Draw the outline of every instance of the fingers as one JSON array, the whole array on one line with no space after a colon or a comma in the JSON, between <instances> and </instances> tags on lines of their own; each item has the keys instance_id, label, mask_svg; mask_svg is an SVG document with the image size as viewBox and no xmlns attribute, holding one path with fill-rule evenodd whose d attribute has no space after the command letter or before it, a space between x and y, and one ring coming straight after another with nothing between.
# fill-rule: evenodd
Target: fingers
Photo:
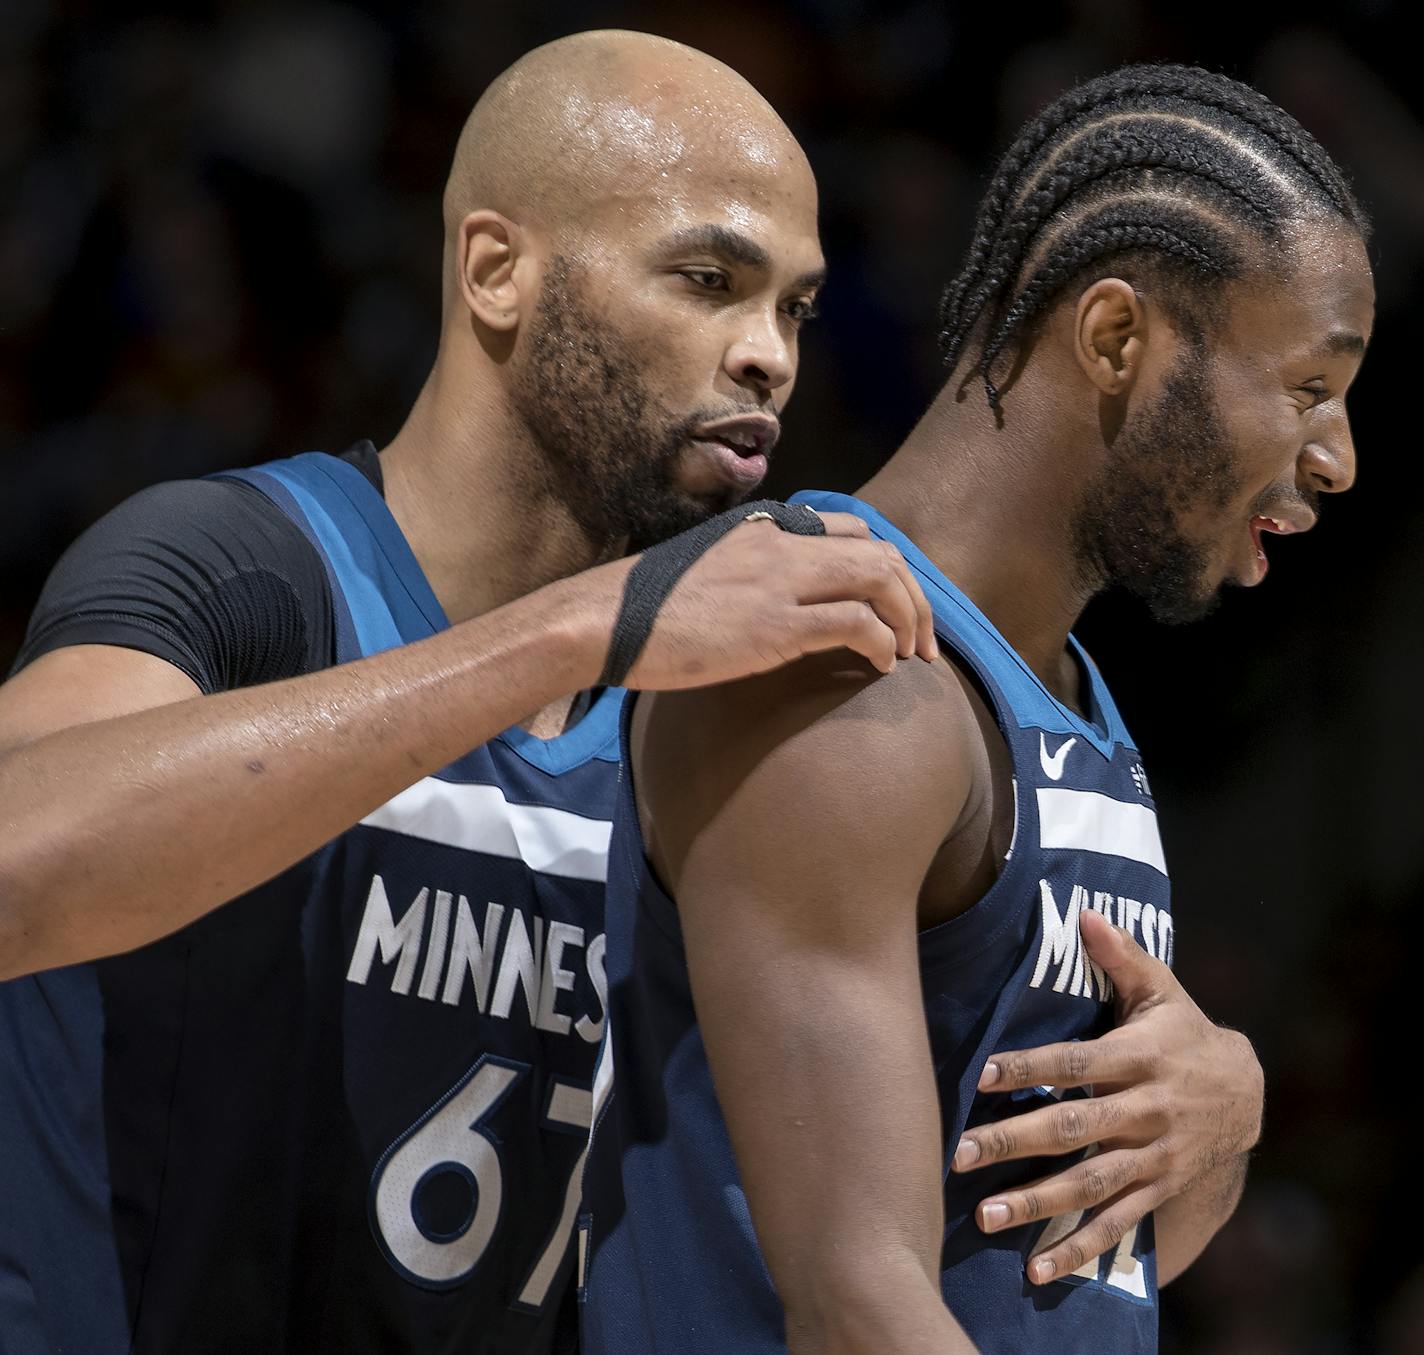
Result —
<instances>
[{"instance_id":1,"label":"fingers","mask_svg":"<svg viewBox=\"0 0 1424 1355\"><path fill-rule=\"evenodd\" d=\"M843 601L817 604L800 608L797 613L799 651L804 654L847 648L863 656L883 674L893 671L897 658L898 640L894 631L881 620L871 606L864 602Z\"/></svg>"},{"instance_id":2,"label":"fingers","mask_svg":"<svg viewBox=\"0 0 1424 1355\"><path fill-rule=\"evenodd\" d=\"M933 648L932 617L927 624L921 610L928 613L928 605L898 551L889 543L878 541L837 540L832 542L795 539L800 567L792 584L801 603L812 604L863 600L894 633L896 654L904 659L919 653L930 659L937 655L937 647ZM929 629L928 644L922 633Z\"/></svg>"},{"instance_id":3,"label":"fingers","mask_svg":"<svg viewBox=\"0 0 1424 1355\"><path fill-rule=\"evenodd\" d=\"M918 655L929 662L938 657L932 611L918 582L894 545L870 538L865 522L851 514L821 514L829 536L808 537L780 531L771 521L738 524L689 567L697 587L673 586L624 685L636 688L669 689L733 680L793 662L804 655L845 647L860 654L882 673L893 671L897 659ZM626 587L628 562L619 581Z\"/></svg>"},{"instance_id":4,"label":"fingers","mask_svg":"<svg viewBox=\"0 0 1424 1355\"><path fill-rule=\"evenodd\" d=\"M1032 1257L1027 1268L1028 1277L1034 1284L1043 1284L1059 1276L1071 1274L1116 1247L1122 1240L1144 1217L1161 1203L1166 1193L1160 1184L1153 1183L1129 1192L1101 1209L1062 1239Z\"/></svg>"},{"instance_id":5,"label":"fingers","mask_svg":"<svg viewBox=\"0 0 1424 1355\"><path fill-rule=\"evenodd\" d=\"M1044 1086L1067 1088L1127 1082L1138 1079L1148 1071L1152 1051L1146 1047L1147 1037L1132 1027L1119 1027L1099 1038L1046 1045L1032 1049L997 1053L987 1062L978 1082L978 1090L1001 1092Z\"/></svg>"},{"instance_id":6,"label":"fingers","mask_svg":"<svg viewBox=\"0 0 1424 1355\"><path fill-rule=\"evenodd\" d=\"M903 584L914 603L916 615L915 644L913 652L923 659L933 662L938 656L938 644L935 636L933 612L924 592L903 558L897 550L894 562Z\"/></svg>"},{"instance_id":7,"label":"fingers","mask_svg":"<svg viewBox=\"0 0 1424 1355\"><path fill-rule=\"evenodd\" d=\"M1093 961L1106 972L1116 988L1119 1009L1131 1010L1156 1001L1179 986L1166 965L1149 954L1126 932L1112 925L1099 913L1085 908L1080 915L1080 934L1085 949Z\"/></svg>"},{"instance_id":8,"label":"fingers","mask_svg":"<svg viewBox=\"0 0 1424 1355\"><path fill-rule=\"evenodd\" d=\"M1125 1149L1092 1155L1059 1173L995 1195L982 1201L976 1211L976 1221L983 1232L992 1233L1065 1214L1096 1208L1136 1183L1144 1176L1144 1152Z\"/></svg>"},{"instance_id":9,"label":"fingers","mask_svg":"<svg viewBox=\"0 0 1424 1355\"><path fill-rule=\"evenodd\" d=\"M956 1147L952 1167L959 1173L1010 1160L1059 1155L1114 1138L1150 1142L1167 1128L1156 1099L1145 1094L1121 1093L1099 1097L1078 1098L967 1130Z\"/></svg>"},{"instance_id":10,"label":"fingers","mask_svg":"<svg viewBox=\"0 0 1424 1355\"><path fill-rule=\"evenodd\" d=\"M818 513L828 536L839 537L855 537L868 540L870 536L869 528L864 520L853 514L837 512Z\"/></svg>"}]
</instances>

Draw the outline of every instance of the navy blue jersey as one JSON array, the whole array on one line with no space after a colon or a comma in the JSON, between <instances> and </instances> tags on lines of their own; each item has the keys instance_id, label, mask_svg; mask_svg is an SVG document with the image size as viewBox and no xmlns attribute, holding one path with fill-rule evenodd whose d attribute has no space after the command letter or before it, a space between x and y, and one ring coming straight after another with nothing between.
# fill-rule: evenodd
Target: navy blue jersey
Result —
<instances>
[{"instance_id":1,"label":"navy blue jersey","mask_svg":"<svg viewBox=\"0 0 1424 1355\"><path fill-rule=\"evenodd\" d=\"M1044 1224L984 1236L972 1220L978 1201L1066 1164L1060 1159L1008 1163L961 1176L949 1172L953 1150L964 1128L1049 1104L1054 1089L979 1095L975 1083L992 1052L1099 1035L1111 1025L1110 982L1079 947L1078 916L1091 907L1128 929L1152 953L1170 961L1173 938L1168 882L1150 790L1137 753L1099 673L1075 644L1090 701L1086 719L1059 703L974 605L898 530L867 504L840 494L798 495L817 509L855 513L904 553L933 607L938 638L981 683L1012 758L1016 818L1011 849L994 886L962 915L922 933L919 943L925 1010L941 1104L944 1172L943 1297L981 1351L1144 1351L1156 1349L1157 1299L1151 1219L1129 1234L1115 1252L1041 1289L1026 1282L1025 1260L1045 1239ZM625 778L616 814L606 903L610 1021L597 1079L595 1131L586 1175L581 1247L587 1249L582 1328L584 1355L784 1352L783 1312L758 1246L696 1023L676 907L646 864L632 789ZM1077 1222L1071 1216L1048 1223L1056 1239Z\"/></svg>"},{"instance_id":2,"label":"navy blue jersey","mask_svg":"<svg viewBox=\"0 0 1424 1355\"><path fill-rule=\"evenodd\" d=\"M545 742L515 728L403 792L293 869L172 936L130 954L0 984L0 1348L8 1355L234 1351L507 1354L553 1350L568 1279L596 1053L604 1028L602 901L615 783L619 692L606 692L565 736ZM337 661L353 660L442 630L449 623L376 487L350 463L317 452L233 474L268 497L313 543L330 578Z\"/></svg>"}]
</instances>

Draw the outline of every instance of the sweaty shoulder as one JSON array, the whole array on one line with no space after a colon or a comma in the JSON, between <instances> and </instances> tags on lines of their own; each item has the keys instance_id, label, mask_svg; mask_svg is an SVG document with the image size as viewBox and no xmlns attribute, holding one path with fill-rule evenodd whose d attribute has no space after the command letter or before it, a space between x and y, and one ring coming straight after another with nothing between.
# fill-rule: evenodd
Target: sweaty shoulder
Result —
<instances>
[{"instance_id":1,"label":"sweaty shoulder","mask_svg":"<svg viewBox=\"0 0 1424 1355\"><path fill-rule=\"evenodd\" d=\"M55 566L37 604L15 671L54 649L81 644L115 645L146 652L176 665L207 694L300 674L330 664L332 627L329 585L319 556L300 530L272 503L248 485L228 480L193 480L160 484L129 498L80 536Z\"/></svg>"},{"instance_id":2,"label":"sweaty shoulder","mask_svg":"<svg viewBox=\"0 0 1424 1355\"><path fill-rule=\"evenodd\" d=\"M922 874L980 801L989 767L982 719L967 681L951 663L906 660L885 677L851 654L811 657L778 672L703 690L640 696L634 711L631 753L645 847L655 868L674 893L683 861L700 834L720 817L736 818L744 866L755 868L757 852L835 852L847 863L863 853L915 862Z\"/></svg>"}]
</instances>

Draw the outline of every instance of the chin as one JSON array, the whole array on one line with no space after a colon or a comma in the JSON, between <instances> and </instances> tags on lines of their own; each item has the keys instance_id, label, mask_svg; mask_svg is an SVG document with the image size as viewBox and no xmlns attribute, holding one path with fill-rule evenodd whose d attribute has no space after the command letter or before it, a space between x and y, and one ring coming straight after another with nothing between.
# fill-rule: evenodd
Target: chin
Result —
<instances>
[{"instance_id":1,"label":"chin","mask_svg":"<svg viewBox=\"0 0 1424 1355\"><path fill-rule=\"evenodd\" d=\"M1204 619L1220 605L1224 585L1207 591L1163 596L1149 596L1145 601L1154 620L1167 625L1185 625Z\"/></svg>"},{"instance_id":2,"label":"chin","mask_svg":"<svg viewBox=\"0 0 1424 1355\"><path fill-rule=\"evenodd\" d=\"M632 551L641 550L688 530L720 512L735 505L730 502L710 502L706 498L685 493L675 493L660 497L656 502L645 501L634 521L630 522L627 533Z\"/></svg>"}]
</instances>

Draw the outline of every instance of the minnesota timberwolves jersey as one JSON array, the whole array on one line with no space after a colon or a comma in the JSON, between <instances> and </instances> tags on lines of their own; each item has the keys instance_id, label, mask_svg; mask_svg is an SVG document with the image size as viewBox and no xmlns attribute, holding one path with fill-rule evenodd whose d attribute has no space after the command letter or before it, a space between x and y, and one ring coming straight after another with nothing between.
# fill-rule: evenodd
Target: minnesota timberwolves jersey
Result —
<instances>
[{"instance_id":1,"label":"minnesota timberwolves jersey","mask_svg":"<svg viewBox=\"0 0 1424 1355\"><path fill-rule=\"evenodd\" d=\"M817 492L796 496L817 509L855 513L903 552L932 605L939 638L986 694L1012 759L1016 817L1011 849L994 886L963 915L921 934L919 946L925 1008L942 1113L945 1223L941 1279L944 1301L985 1355L1033 1350L1143 1352L1156 1350L1156 1275L1150 1217L1111 1253L1042 1288L1028 1285L1024 1269L1030 1253L1077 1225L1073 1216L986 1237L973 1222L978 1201L1067 1164L1061 1159L1009 1163L963 1176L949 1172L953 1149L966 1126L1019 1114L1053 1101L1053 1087L1000 1095L976 1093L978 1077L992 1052L1099 1035L1111 1025L1111 982L1080 948L1078 919L1085 908L1101 912L1159 957L1170 961L1173 937L1167 877L1150 790L1137 753L1099 674L1074 642L1089 697L1086 719L1057 702L991 624L912 542L870 506L847 496ZM583 1331L584 1355L784 1352L783 1315L756 1239L696 1024L676 908L646 865L632 788L624 784L615 818L606 907L610 1025L597 1075L595 1132L585 1177Z\"/></svg>"},{"instance_id":2,"label":"minnesota timberwolves jersey","mask_svg":"<svg viewBox=\"0 0 1424 1355\"><path fill-rule=\"evenodd\" d=\"M602 901L616 773L618 691L605 692L567 735L543 742L515 728L403 792L290 871L164 941L129 955L0 985L0 1086L8 1085L5 1154L19 1156L23 1198L6 1198L0 1228L0 1346L7 1354L207 1351L538 1354L555 1348L569 1274L596 1054L604 1024ZM329 574L339 662L430 636L449 623L377 489L350 463L313 452L232 475L265 494L313 543Z\"/></svg>"}]
</instances>

